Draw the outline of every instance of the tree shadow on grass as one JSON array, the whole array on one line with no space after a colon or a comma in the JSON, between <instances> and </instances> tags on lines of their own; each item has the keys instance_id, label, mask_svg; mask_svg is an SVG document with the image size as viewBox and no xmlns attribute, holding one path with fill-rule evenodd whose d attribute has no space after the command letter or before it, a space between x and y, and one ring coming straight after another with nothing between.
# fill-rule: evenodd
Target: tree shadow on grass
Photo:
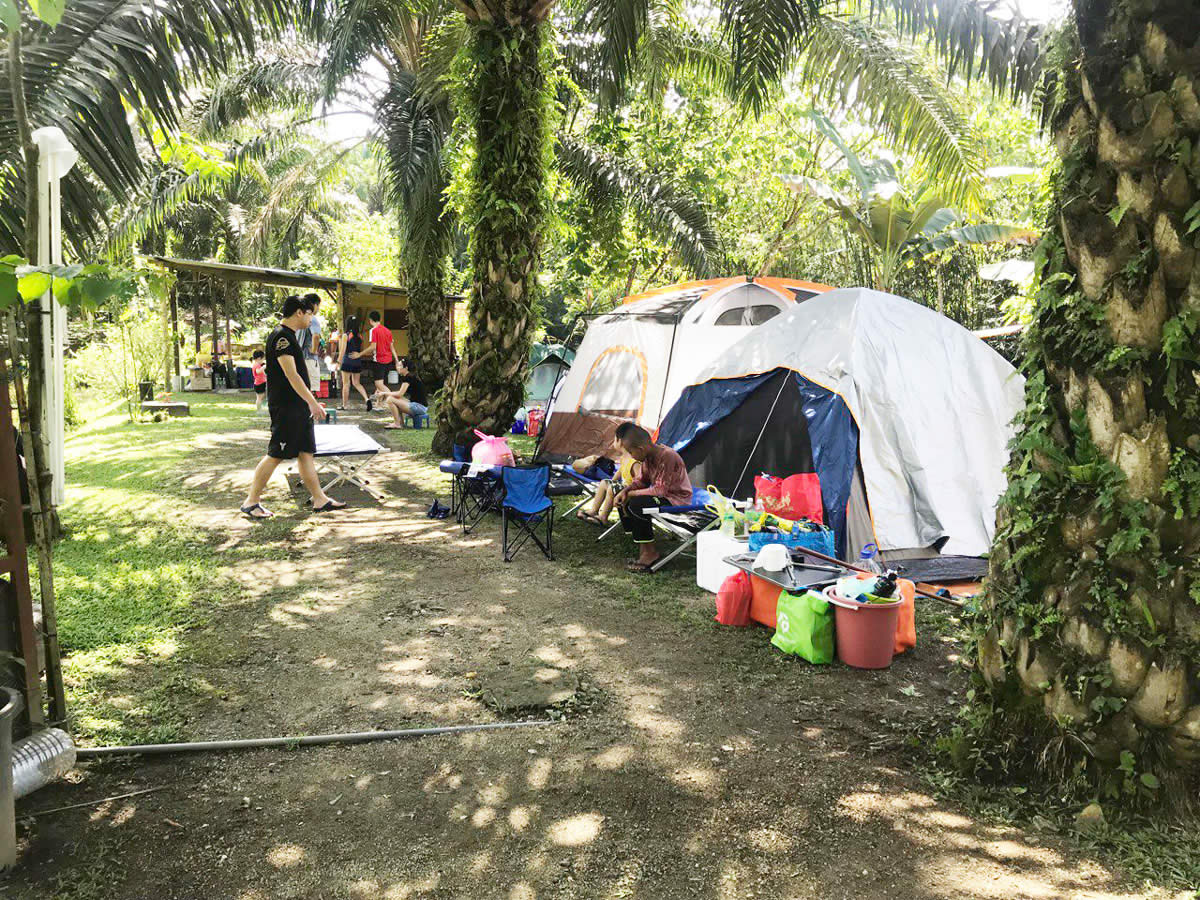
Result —
<instances>
[{"instance_id":1,"label":"tree shadow on grass","mask_svg":"<svg viewBox=\"0 0 1200 900\"><path fill-rule=\"evenodd\" d=\"M683 565L656 579L636 579L620 570L621 541L596 546L592 529L568 522L559 533L559 560L551 563L529 548L510 566L500 561L494 522L463 539L452 524L418 517L421 496L440 476L430 461L397 454L384 470L390 497L335 518L249 523L222 518L152 533L144 542L129 524L100 523L78 562L81 584L112 576L111 590L87 602L123 604L139 589L120 565L122 546L184 559L188 579L208 573L217 589L197 606L204 614L173 632L171 653L118 656L96 675L95 691L112 702L112 733L153 733L154 725L174 720L179 738L244 737L495 721L497 714L482 703L489 673L515 667L572 674L600 691L605 701L581 710L563 707L564 725L364 746L106 763L85 768L77 785L55 785L22 802L23 813L158 785L166 790L46 817L25 833L21 869L0 885L12 897L232 898L563 897L733 898L1102 896L1119 888L1114 876L1049 840L980 823L955 806L929 797L894 738L893 724L939 713L952 691L954 644L929 639L881 673L813 666L770 652L762 629L718 629ZM145 589L163 607L181 584L164 570ZM137 646L140 624L131 614L107 638ZM226 510L230 498L218 490L189 510ZM248 452L231 446L223 462ZM203 460L215 476L222 459Z\"/></svg>"}]
</instances>

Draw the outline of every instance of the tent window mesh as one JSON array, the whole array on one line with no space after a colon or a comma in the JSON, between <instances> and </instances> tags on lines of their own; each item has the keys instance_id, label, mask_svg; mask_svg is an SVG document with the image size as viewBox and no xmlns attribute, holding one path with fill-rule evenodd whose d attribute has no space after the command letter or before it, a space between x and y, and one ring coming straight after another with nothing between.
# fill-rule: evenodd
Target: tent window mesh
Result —
<instances>
[{"instance_id":1,"label":"tent window mesh","mask_svg":"<svg viewBox=\"0 0 1200 900\"><path fill-rule=\"evenodd\" d=\"M710 321L716 326L747 326L761 324L783 311L784 302L771 291L756 284L745 284L728 291L708 313L712 317Z\"/></svg>"}]
</instances>

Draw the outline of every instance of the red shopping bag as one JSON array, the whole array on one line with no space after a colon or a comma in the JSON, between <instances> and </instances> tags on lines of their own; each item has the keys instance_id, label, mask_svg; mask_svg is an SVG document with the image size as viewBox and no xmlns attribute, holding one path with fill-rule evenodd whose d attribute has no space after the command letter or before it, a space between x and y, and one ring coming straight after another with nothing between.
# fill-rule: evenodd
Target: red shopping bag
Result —
<instances>
[{"instance_id":1,"label":"red shopping bag","mask_svg":"<svg viewBox=\"0 0 1200 900\"><path fill-rule=\"evenodd\" d=\"M781 517L793 520L804 518L823 524L823 506L820 482L817 473L793 474L783 479L781 495L781 504L784 510Z\"/></svg>"},{"instance_id":2,"label":"red shopping bag","mask_svg":"<svg viewBox=\"0 0 1200 900\"><path fill-rule=\"evenodd\" d=\"M751 587L749 577L745 571L739 571L725 579L721 586L716 599L717 614L715 618L720 624L732 626L748 626L751 622L749 613L751 598Z\"/></svg>"},{"instance_id":3,"label":"red shopping bag","mask_svg":"<svg viewBox=\"0 0 1200 900\"><path fill-rule=\"evenodd\" d=\"M783 485L782 480L771 475L761 474L754 477L756 505L767 512L778 515L783 515L779 512Z\"/></svg>"},{"instance_id":4,"label":"red shopping bag","mask_svg":"<svg viewBox=\"0 0 1200 900\"><path fill-rule=\"evenodd\" d=\"M755 477L756 502L764 511L785 519L794 520L806 518L823 525L823 508L819 476L814 473L802 473L780 478L764 474Z\"/></svg>"}]
</instances>

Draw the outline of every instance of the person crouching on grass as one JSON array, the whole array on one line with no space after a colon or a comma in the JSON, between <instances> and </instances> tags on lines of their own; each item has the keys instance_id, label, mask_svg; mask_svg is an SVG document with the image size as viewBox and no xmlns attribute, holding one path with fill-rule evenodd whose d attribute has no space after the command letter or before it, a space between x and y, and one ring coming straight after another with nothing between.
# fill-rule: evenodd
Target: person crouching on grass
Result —
<instances>
[{"instance_id":1,"label":"person crouching on grass","mask_svg":"<svg viewBox=\"0 0 1200 900\"><path fill-rule=\"evenodd\" d=\"M685 463L676 451L653 442L649 433L640 426L632 425L622 434L621 443L626 452L641 465L641 471L615 498L625 533L632 536L639 549L638 559L629 561L627 570L647 575L660 556L654 540L653 525L646 511L667 506L681 506L691 503L692 488Z\"/></svg>"},{"instance_id":2,"label":"person crouching on grass","mask_svg":"<svg viewBox=\"0 0 1200 900\"><path fill-rule=\"evenodd\" d=\"M266 372L267 400L271 424L271 436L266 454L255 469L250 491L239 510L253 519L266 519L274 515L261 505L261 494L271 476L281 461L296 458L301 480L310 493L315 513L345 508L346 504L329 498L321 487L314 462L315 446L314 420L323 421L326 416L325 409L310 392L307 368L297 332L306 329L311 322L314 306L302 298L290 296L284 301L281 324L268 337L266 343Z\"/></svg>"}]
</instances>

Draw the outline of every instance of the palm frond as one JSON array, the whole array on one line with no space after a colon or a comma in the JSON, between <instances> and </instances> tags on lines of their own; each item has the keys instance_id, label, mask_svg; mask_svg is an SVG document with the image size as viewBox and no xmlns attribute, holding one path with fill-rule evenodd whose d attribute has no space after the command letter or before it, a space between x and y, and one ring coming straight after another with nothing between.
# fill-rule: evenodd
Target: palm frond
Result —
<instances>
[{"instance_id":1,"label":"palm frond","mask_svg":"<svg viewBox=\"0 0 1200 900\"><path fill-rule=\"evenodd\" d=\"M405 43L402 19L408 15L405 5L394 0L339 0L329 26L329 32L320 37L327 48L323 63L324 75L324 92L327 100L333 99L347 79L361 71L367 59L372 57L385 59L399 54L403 57Z\"/></svg>"},{"instance_id":2,"label":"palm frond","mask_svg":"<svg viewBox=\"0 0 1200 900\"><path fill-rule=\"evenodd\" d=\"M1024 17L1011 0L869 0L869 5L861 0L844 0L843 7L860 10L867 6L872 15L889 14L901 33L931 43L947 64L951 74L961 73L969 79L977 75L986 78L997 90L1010 93L1013 97L1034 96L1042 80L1043 42L1047 28Z\"/></svg>"},{"instance_id":3,"label":"palm frond","mask_svg":"<svg viewBox=\"0 0 1200 900\"><path fill-rule=\"evenodd\" d=\"M59 125L79 152L84 166L68 176L64 191L64 230L77 251L103 226L102 205L95 186L85 176L87 170L119 201L125 199L143 170L128 110L168 128L176 125L188 97L187 82L204 72L228 67L236 57L249 55L260 38L277 34L296 15L286 0L164 0L155 4L133 0L72 0L60 24L53 30L40 26L26 27L24 82L32 127ZM7 72L0 75L0 183L5 189L0 202L0 249L16 249L23 239L21 190L9 190L20 159Z\"/></svg>"},{"instance_id":4,"label":"palm frond","mask_svg":"<svg viewBox=\"0 0 1200 900\"><path fill-rule=\"evenodd\" d=\"M147 182L144 196L127 202L123 216L112 224L103 242L103 252L111 258L125 254L148 234L179 214L186 206L209 200L229 182L229 176L205 171L198 171L188 174L173 168L165 168Z\"/></svg>"},{"instance_id":5,"label":"palm frond","mask_svg":"<svg viewBox=\"0 0 1200 900\"><path fill-rule=\"evenodd\" d=\"M720 3L723 23L731 46L734 82L740 100L756 114L760 113L785 76L797 62L799 52L819 15L818 0L724 0Z\"/></svg>"},{"instance_id":6,"label":"palm frond","mask_svg":"<svg viewBox=\"0 0 1200 900\"><path fill-rule=\"evenodd\" d=\"M294 245L303 220L307 217L322 219L337 213L338 205L332 195L333 186L344 176L344 160L361 142L344 147L333 145L320 145L275 180L269 194L252 223L248 224L246 238L249 255L256 260L264 259L272 248L279 244Z\"/></svg>"},{"instance_id":7,"label":"palm frond","mask_svg":"<svg viewBox=\"0 0 1200 900\"><path fill-rule=\"evenodd\" d=\"M252 60L217 78L208 93L196 102L191 112L197 119L198 134L203 137L213 137L221 134L234 125L252 117L290 109L307 114L321 97L322 70L314 60L299 59L280 56L264 60Z\"/></svg>"},{"instance_id":8,"label":"palm frond","mask_svg":"<svg viewBox=\"0 0 1200 900\"><path fill-rule=\"evenodd\" d=\"M652 0L588 0L577 28L580 33L589 37L587 58L594 69L590 82L603 104L612 105L622 97L635 68L638 49L649 22Z\"/></svg>"},{"instance_id":9,"label":"palm frond","mask_svg":"<svg viewBox=\"0 0 1200 900\"><path fill-rule=\"evenodd\" d=\"M713 257L719 243L706 208L698 199L671 181L644 170L606 151L593 147L566 133L559 133L556 151L556 158L560 172L592 202L603 204L618 198L630 207L638 221L657 237L670 245L689 269L700 277L709 274L713 266Z\"/></svg>"},{"instance_id":10,"label":"palm frond","mask_svg":"<svg viewBox=\"0 0 1200 900\"><path fill-rule=\"evenodd\" d=\"M662 97L671 81L685 75L729 98L734 96L733 66L727 46L716 38L702 32L682 21L656 22L646 32L640 56L640 77L646 92L657 99Z\"/></svg>"},{"instance_id":11,"label":"palm frond","mask_svg":"<svg viewBox=\"0 0 1200 900\"><path fill-rule=\"evenodd\" d=\"M856 111L868 111L871 123L894 140L896 149L916 155L926 170L935 173L947 187L950 201L973 208L979 206L982 187L982 152L977 139L940 79L915 54L882 29L866 21L837 19L825 15L814 24L810 41L806 45L801 71L805 82L813 86L822 102L853 106Z\"/></svg>"},{"instance_id":12,"label":"palm frond","mask_svg":"<svg viewBox=\"0 0 1200 900\"><path fill-rule=\"evenodd\" d=\"M389 200L401 210L408 210L414 197L434 178L440 179L440 172L443 165L442 152L450 130L452 113L447 105L428 102L419 90L417 76L410 72L397 72L393 76L379 105L376 116L379 125L383 156L382 172L384 177L385 193Z\"/></svg>"}]
</instances>

